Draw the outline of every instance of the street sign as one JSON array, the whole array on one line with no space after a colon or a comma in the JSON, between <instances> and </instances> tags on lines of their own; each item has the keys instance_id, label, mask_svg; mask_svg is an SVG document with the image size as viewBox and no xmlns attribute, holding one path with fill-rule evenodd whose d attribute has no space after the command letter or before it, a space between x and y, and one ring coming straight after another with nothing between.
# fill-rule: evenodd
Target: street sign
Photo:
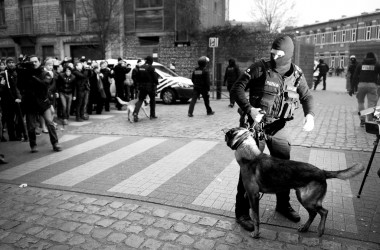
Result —
<instances>
[{"instance_id":1,"label":"street sign","mask_svg":"<svg viewBox=\"0 0 380 250\"><path fill-rule=\"evenodd\" d=\"M209 46L210 48L214 48L218 47L218 38L214 37L210 37L209 40Z\"/></svg>"}]
</instances>

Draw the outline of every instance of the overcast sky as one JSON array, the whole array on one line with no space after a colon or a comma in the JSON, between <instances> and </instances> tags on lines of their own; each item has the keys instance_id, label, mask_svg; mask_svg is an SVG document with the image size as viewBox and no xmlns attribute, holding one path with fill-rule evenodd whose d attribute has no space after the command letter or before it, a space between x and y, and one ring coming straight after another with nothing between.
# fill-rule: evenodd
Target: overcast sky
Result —
<instances>
[{"instance_id":1,"label":"overcast sky","mask_svg":"<svg viewBox=\"0 0 380 250\"><path fill-rule=\"evenodd\" d=\"M295 0L296 4L295 10L298 15L298 23L294 26L301 26L307 24L313 24L317 20L320 22L328 21L330 19L339 19L342 15L351 16L359 15L363 12L374 12L378 7L380 10L380 0L306 0ZM253 7L254 0L230 0L230 15L229 13L230 20L245 21L251 21L252 19L250 12Z\"/></svg>"}]
</instances>

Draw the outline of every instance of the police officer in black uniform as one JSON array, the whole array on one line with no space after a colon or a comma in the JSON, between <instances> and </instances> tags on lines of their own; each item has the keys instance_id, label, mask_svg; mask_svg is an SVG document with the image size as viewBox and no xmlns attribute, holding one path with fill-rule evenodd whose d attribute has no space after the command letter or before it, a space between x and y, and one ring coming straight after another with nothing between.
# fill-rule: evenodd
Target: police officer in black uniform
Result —
<instances>
[{"instance_id":1,"label":"police officer in black uniform","mask_svg":"<svg viewBox=\"0 0 380 250\"><path fill-rule=\"evenodd\" d=\"M229 59L229 64L226 68L224 78L224 83L227 83L227 88L229 92L230 92L233 85L235 81L239 78L240 74L240 70L238 66L236 64L234 59ZM234 103L235 103L230 93L230 102L229 107L234 107Z\"/></svg>"},{"instance_id":2,"label":"police officer in black uniform","mask_svg":"<svg viewBox=\"0 0 380 250\"><path fill-rule=\"evenodd\" d=\"M138 120L138 114L142 104L147 95L149 96L150 100L150 119L154 119L158 118L155 111L156 104L155 99L156 91L158 83L158 79L153 66L152 67L153 62L153 58L149 55L145 60L145 64L140 67L137 74L137 81L139 84L139 99L136 105L135 109L133 113L134 117L134 121L137 122Z\"/></svg>"},{"instance_id":3,"label":"police officer in black uniform","mask_svg":"<svg viewBox=\"0 0 380 250\"><path fill-rule=\"evenodd\" d=\"M207 115L212 115L215 113L214 112L210 106L209 96L210 86L210 79L209 72L206 67L207 67L209 61L209 57L203 56L198 59L198 67L194 70L192 74L192 78L191 78L194 85L193 94L192 99L189 106L188 115L189 117L193 117L193 113L195 105L196 102L200 95L201 95L204 100L205 108L206 106Z\"/></svg>"},{"instance_id":4,"label":"police officer in black uniform","mask_svg":"<svg viewBox=\"0 0 380 250\"><path fill-rule=\"evenodd\" d=\"M258 123L263 122L264 127L263 132L265 136L256 138L259 148L263 151L266 144L272 156L283 159L290 159L290 143L283 128L288 120L292 119L294 111L301 102L305 116L303 131L311 131L314 126L313 98L300 68L291 62L294 49L293 43L290 37L286 36L276 38L272 45L270 60L261 60L251 65L239 78L234 84L231 90L231 94L240 108L242 113L248 115L248 120L252 125L253 121ZM245 229L249 231L254 231L254 225L249 216L249 201L244 197L245 191L240 174L237 190L235 212L237 222ZM300 217L296 211L292 208L289 202L289 196L290 190L285 189L284 192L277 194L277 203L276 210L287 218L295 222L299 221ZM249 101L245 95L245 89L249 89Z\"/></svg>"},{"instance_id":5,"label":"police officer in black uniform","mask_svg":"<svg viewBox=\"0 0 380 250\"><path fill-rule=\"evenodd\" d=\"M320 58L319 63L315 69L314 72L318 69L319 69L319 75L318 75L316 80L314 84L314 90L316 90L318 84L320 83L322 77L323 81L323 89L321 90L326 90L326 76L329 69L328 65L326 63L325 64L323 59L321 59Z\"/></svg>"},{"instance_id":6,"label":"police officer in black uniform","mask_svg":"<svg viewBox=\"0 0 380 250\"><path fill-rule=\"evenodd\" d=\"M358 92L357 91L356 97L358 101L358 110L359 112L365 109L365 99L367 96L367 102L368 108L376 106L378 99L378 88L380 87L378 84L378 80L380 77L380 65L377 61L375 54L372 52L368 52L362 62L357 65L353 78L353 89L357 88ZM365 127L365 116L360 116L360 126ZM372 114L367 116L368 120L373 121L373 116Z\"/></svg>"}]
</instances>

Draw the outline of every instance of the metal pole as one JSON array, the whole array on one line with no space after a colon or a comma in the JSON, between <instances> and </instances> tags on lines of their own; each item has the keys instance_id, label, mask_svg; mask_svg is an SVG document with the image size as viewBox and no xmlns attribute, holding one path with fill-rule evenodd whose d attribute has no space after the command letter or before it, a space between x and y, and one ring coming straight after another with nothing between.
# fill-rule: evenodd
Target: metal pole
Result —
<instances>
[{"instance_id":1,"label":"metal pole","mask_svg":"<svg viewBox=\"0 0 380 250\"><path fill-rule=\"evenodd\" d=\"M375 142L374 141L374 146L369 162L364 176L361 184L359 192L357 196L357 198L360 198L361 193L367 176L368 176L368 173L370 169L373 159L377 149L378 143L379 145L380 135L377 135L377 138Z\"/></svg>"},{"instance_id":2,"label":"metal pole","mask_svg":"<svg viewBox=\"0 0 380 250\"><path fill-rule=\"evenodd\" d=\"M214 100L215 86L215 47L213 47L213 62L212 77L213 75L212 79L213 77L212 82L212 88L213 86L212 93L212 97Z\"/></svg>"}]
</instances>

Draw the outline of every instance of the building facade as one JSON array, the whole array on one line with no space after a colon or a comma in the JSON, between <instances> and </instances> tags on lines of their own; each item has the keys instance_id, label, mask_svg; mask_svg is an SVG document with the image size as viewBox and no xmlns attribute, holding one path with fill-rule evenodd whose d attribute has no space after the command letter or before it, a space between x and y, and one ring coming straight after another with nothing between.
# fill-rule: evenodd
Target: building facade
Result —
<instances>
[{"instance_id":1,"label":"building facade","mask_svg":"<svg viewBox=\"0 0 380 250\"><path fill-rule=\"evenodd\" d=\"M193 58L205 52L208 44L203 44L191 38L195 31L218 25L224 25L226 17L226 0L118 0L117 12L121 13L117 17L117 39L112 40L106 54L107 58L127 57L132 58L143 58L149 55L166 64L172 61L179 62L181 57ZM50 57L56 57L62 59L66 56L76 59L82 56L93 59L101 59L99 53L99 39L93 28L93 17L88 15L88 2L94 0L0 0L0 56L3 57L35 54L43 58Z\"/></svg>"},{"instance_id":2,"label":"building facade","mask_svg":"<svg viewBox=\"0 0 380 250\"><path fill-rule=\"evenodd\" d=\"M323 59L331 67L335 69L339 67L346 70L349 62L349 57L354 54L360 62L363 59L366 53L370 51L374 52L380 60L380 9L376 9L374 12L366 13L368 12L362 13L359 15L350 17L342 16L340 19L330 20L326 22L317 23L300 27L291 27L284 30L286 32L291 32L295 34L296 39L299 43L310 44L314 45L314 60Z\"/></svg>"},{"instance_id":3,"label":"building facade","mask_svg":"<svg viewBox=\"0 0 380 250\"><path fill-rule=\"evenodd\" d=\"M85 9L86 0L0 0L0 57L17 57L21 54L26 55L36 54L42 58L51 57L56 57L61 59L66 56L68 57L77 58L82 55L96 57L97 53L97 38L91 27L89 17L80 14L81 10Z\"/></svg>"}]
</instances>

